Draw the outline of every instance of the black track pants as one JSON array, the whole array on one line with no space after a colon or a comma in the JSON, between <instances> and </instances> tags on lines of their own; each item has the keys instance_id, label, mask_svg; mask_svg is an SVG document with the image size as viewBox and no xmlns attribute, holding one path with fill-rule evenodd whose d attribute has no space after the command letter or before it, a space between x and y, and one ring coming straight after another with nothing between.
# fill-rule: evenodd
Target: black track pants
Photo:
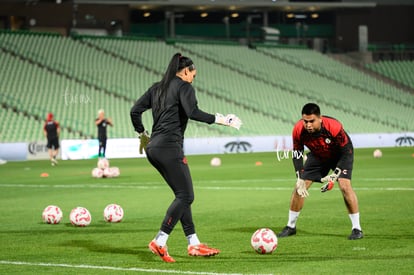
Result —
<instances>
[{"instance_id":1,"label":"black track pants","mask_svg":"<svg viewBox=\"0 0 414 275\"><path fill-rule=\"evenodd\" d=\"M160 229L167 234L171 233L178 221L181 221L185 236L195 233L195 229L192 216L191 205L194 199L194 194L192 181L188 165L181 146L178 143L177 145L165 147L156 147L148 146L146 151L149 162L156 168L166 181L175 194L175 198L169 207Z\"/></svg>"}]
</instances>

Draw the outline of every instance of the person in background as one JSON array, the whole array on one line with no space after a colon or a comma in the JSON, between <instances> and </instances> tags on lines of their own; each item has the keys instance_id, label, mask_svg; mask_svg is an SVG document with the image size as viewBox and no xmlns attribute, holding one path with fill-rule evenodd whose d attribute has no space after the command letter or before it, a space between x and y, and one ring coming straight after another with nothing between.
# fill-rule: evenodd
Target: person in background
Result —
<instances>
[{"instance_id":1,"label":"person in background","mask_svg":"<svg viewBox=\"0 0 414 275\"><path fill-rule=\"evenodd\" d=\"M58 164L57 157L59 149L59 143L60 127L58 122L54 120L53 113L48 113L46 117L46 120L43 128L44 134L47 139L47 144L48 152L52 167Z\"/></svg>"},{"instance_id":2,"label":"person in background","mask_svg":"<svg viewBox=\"0 0 414 275\"><path fill-rule=\"evenodd\" d=\"M98 117L95 121L95 123L98 129L98 142L99 140L98 157L106 158L105 157L106 150L107 136L107 127L108 125L113 126L113 123L111 118L105 118L105 113L103 109L98 110Z\"/></svg>"}]
</instances>

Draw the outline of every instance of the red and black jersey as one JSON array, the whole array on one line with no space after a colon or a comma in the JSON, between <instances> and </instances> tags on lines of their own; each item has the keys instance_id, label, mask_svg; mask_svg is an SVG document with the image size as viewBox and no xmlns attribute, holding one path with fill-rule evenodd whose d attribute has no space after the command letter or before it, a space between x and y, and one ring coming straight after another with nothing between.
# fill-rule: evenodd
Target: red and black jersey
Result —
<instances>
[{"instance_id":1,"label":"red and black jersey","mask_svg":"<svg viewBox=\"0 0 414 275\"><path fill-rule=\"evenodd\" d=\"M353 157L353 146L350 138L343 128L342 124L337 120L331 117L324 116L323 115L320 132L311 133L307 132L305 128L302 120L298 121L295 125L292 132L293 144L293 150L303 152L305 146L311 151L314 156L324 162L328 162L332 160L338 160L338 167L341 168L341 163L347 162L348 158ZM302 159L294 161L295 171L301 171L303 167Z\"/></svg>"},{"instance_id":2,"label":"red and black jersey","mask_svg":"<svg viewBox=\"0 0 414 275\"><path fill-rule=\"evenodd\" d=\"M45 130L47 134L47 138L49 139L53 139L58 138L58 134L59 124L57 121L50 120L52 121L46 121L44 125L44 130Z\"/></svg>"}]
</instances>

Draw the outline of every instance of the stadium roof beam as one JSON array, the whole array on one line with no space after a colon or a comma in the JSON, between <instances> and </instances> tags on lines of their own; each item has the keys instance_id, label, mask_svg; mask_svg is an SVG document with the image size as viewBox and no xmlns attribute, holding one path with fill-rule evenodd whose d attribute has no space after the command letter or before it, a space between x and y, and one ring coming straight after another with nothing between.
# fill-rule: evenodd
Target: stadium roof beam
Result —
<instances>
[{"instance_id":1,"label":"stadium roof beam","mask_svg":"<svg viewBox=\"0 0 414 275\"><path fill-rule=\"evenodd\" d=\"M311 9L319 11L324 10L329 10L349 8L374 8L378 4L375 2L314 2L290 2L287 0L278 0L274 1L270 0L246 0L242 1L238 0L200 0L196 1L192 0L123 0L73 0L74 3L79 4L98 4L119 5L121 4L133 6L137 8L144 6L153 9L165 9L176 8L192 10L199 10L201 6L207 9L227 9L231 7L238 10L257 8L258 9L271 9L283 11L302 11L308 11Z\"/></svg>"}]
</instances>

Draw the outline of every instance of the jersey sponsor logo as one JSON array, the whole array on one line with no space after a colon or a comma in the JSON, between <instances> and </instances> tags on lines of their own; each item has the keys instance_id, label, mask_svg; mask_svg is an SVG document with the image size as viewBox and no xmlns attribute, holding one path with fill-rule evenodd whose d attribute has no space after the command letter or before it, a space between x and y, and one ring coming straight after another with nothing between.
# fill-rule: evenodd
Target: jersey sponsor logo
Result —
<instances>
[{"instance_id":1,"label":"jersey sponsor logo","mask_svg":"<svg viewBox=\"0 0 414 275\"><path fill-rule=\"evenodd\" d=\"M331 142L332 141L328 138L326 138L325 141L326 144L330 144Z\"/></svg>"}]
</instances>

